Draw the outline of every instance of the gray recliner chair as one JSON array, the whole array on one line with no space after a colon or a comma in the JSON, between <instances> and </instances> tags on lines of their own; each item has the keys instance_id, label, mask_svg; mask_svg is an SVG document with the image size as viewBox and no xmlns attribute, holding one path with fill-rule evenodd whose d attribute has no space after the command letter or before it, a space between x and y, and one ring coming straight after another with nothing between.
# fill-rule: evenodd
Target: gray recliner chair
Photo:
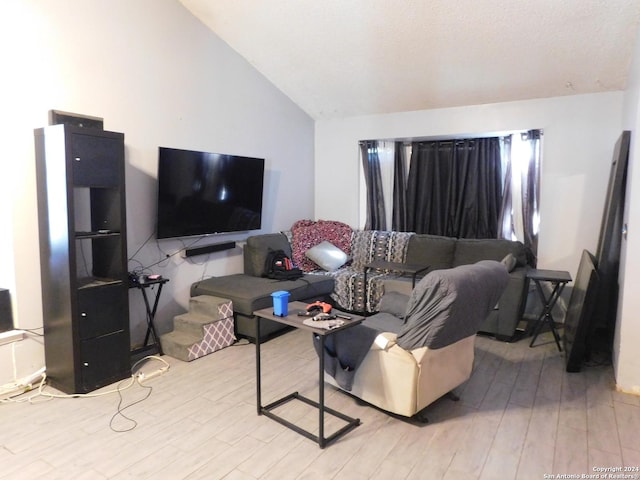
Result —
<instances>
[{"instance_id":1,"label":"gray recliner chair","mask_svg":"<svg viewBox=\"0 0 640 480\"><path fill-rule=\"evenodd\" d=\"M384 295L381 300L380 312L366 319L364 325L379 332L354 374L348 393L388 412L411 418L438 398L450 392L469 378L473 367L475 334L502 294L509 280L507 268L501 262L484 260L474 264L430 272L416 286L408 297L396 292ZM324 375L327 382L341 388L333 377Z\"/></svg>"}]
</instances>

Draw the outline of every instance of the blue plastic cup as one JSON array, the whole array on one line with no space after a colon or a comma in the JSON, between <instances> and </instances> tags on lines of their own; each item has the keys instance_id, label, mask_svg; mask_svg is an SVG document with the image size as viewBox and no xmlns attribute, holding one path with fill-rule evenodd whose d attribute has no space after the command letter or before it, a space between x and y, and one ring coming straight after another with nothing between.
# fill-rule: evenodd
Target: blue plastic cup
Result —
<instances>
[{"instance_id":1,"label":"blue plastic cup","mask_svg":"<svg viewBox=\"0 0 640 480\"><path fill-rule=\"evenodd\" d=\"M277 316L284 317L288 315L288 304L290 293L286 291L276 291L271 294L273 301L274 315Z\"/></svg>"}]
</instances>

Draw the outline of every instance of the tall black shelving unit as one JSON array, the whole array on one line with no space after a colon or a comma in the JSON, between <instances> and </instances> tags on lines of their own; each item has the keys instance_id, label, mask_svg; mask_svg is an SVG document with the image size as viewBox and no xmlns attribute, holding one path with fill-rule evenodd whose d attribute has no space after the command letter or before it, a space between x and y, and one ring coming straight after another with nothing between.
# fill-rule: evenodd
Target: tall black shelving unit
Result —
<instances>
[{"instance_id":1,"label":"tall black shelving unit","mask_svg":"<svg viewBox=\"0 0 640 480\"><path fill-rule=\"evenodd\" d=\"M51 385L65 393L85 393L130 376L131 370L127 271L124 142L124 134L68 125L53 125L35 130L37 188L46 372Z\"/></svg>"}]
</instances>

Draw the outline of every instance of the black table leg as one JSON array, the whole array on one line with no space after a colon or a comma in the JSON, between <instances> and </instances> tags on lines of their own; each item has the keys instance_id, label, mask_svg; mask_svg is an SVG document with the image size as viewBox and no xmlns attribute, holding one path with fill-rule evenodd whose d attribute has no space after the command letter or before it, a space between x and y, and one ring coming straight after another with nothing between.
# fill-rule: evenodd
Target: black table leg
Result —
<instances>
[{"instance_id":1,"label":"black table leg","mask_svg":"<svg viewBox=\"0 0 640 480\"><path fill-rule=\"evenodd\" d=\"M325 337L321 335L319 336L320 342L319 367L318 387L319 385L319 428L318 443L320 448L324 448L326 440L324 436L324 414L325 410L324 397L324 366L325 360L324 356L325 348L324 349L325 341Z\"/></svg>"},{"instance_id":2,"label":"black table leg","mask_svg":"<svg viewBox=\"0 0 640 480\"><path fill-rule=\"evenodd\" d=\"M543 310L536 323L533 333L533 337L530 343L530 347L532 347L544 324L548 324L554 337L555 342L559 350L562 351L560 342L560 338L555 327L555 323L553 318L552 311L562 292L566 283L564 282L552 282L553 288L549 297L547 298L542 288L540 281L534 280L538 294L543 304Z\"/></svg>"},{"instance_id":3,"label":"black table leg","mask_svg":"<svg viewBox=\"0 0 640 480\"><path fill-rule=\"evenodd\" d=\"M260 341L260 317L256 316L255 325L255 330L256 338L255 336L256 356L256 383L257 405L257 411L258 415L262 415L261 394L261 364Z\"/></svg>"},{"instance_id":4,"label":"black table leg","mask_svg":"<svg viewBox=\"0 0 640 480\"><path fill-rule=\"evenodd\" d=\"M154 321L163 284L158 284L159 286L155 298L153 308L150 307L148 297L146 293L146 289L142 288L141 290L146 309L147 323L147 329L143 346L146 347L148 343L150 335L153 337L153 341L157 346L159 355L163 355L162 347L159 338L155 329Z\"/></svg>"}]
</instances>

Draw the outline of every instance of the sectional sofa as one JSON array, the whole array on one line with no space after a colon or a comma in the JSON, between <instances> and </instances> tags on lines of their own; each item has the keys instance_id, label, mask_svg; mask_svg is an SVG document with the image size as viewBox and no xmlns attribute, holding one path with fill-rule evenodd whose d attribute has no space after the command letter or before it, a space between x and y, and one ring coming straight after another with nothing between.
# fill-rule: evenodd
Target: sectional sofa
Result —
<instances>
[{"instance_id":1,"label":"sectional sofa","mask_svg":"<svg viewBox=\"0 0 640 480\"><path fill-rule=\"evenodd\" d=\"M410 292L414 280L400 272L387 269L371 269L367 271L365 284L365 266L376 260L428 266L428 271L470 264L483 260L503 261L508 264L510 278L506 289L495 307L480 327L480 331L507 342L513 338L523 313L528 287L526 276L527 260L525 249L521 242L496 239L462 239L414 233L335 229L324 243L340 244L335 249L344 253L345 264L336 268L335 262L324 262L322 258L314 257L316 263L307 258L301 260L300 256L306 253L300 249L301 242L296 241L295 232L264 234L249 237L244 248L244 273L205 279L192 284L190 296L211 295L232 300L234 311L236 336L255 339L255 319L252 312L272 304L271 292L283 290L290 292L290 301L298 300L309 302L317 300L329 301L342 310L371 313L376 312L379 300L385 291ZM267 253L271 249L284 251L304 266L305 275L297 280L278 281L263 277ZM268 337L280 332L284 327L277 323L264 320L261 324L261 336ZM322 238L314 237L314 242L320 244ZM324 270L318 265L326 265Z\"/></svg>"}]
</instances>

